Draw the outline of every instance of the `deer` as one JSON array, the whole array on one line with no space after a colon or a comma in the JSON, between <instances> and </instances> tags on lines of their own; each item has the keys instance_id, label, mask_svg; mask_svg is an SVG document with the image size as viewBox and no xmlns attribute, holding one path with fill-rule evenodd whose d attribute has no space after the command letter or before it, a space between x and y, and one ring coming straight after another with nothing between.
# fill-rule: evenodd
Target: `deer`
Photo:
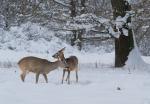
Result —
<instances>
[{"instance_id":1,"label":"deer","mask_svg":"<svg viewBox=\"0 0 150 104\"><path fill-rule=\"evenodd\" d=\"M66 80L66 82L67 80L69 85L70 83L70 73L71 71L75 71L76 73L76 82L78 82L78 58L75 56L71 56L67 58L64 57L64 53L65 47L63 48L53 55L52 57L58 60L65 60L67 66L64 68L63 68L62 83L63 84L65 73L67 70L68 74Z\"/></svg>"},{"instance_id":2,"label":"deer","mask_svg":"<svg viewBox=\"0 0 150 104\"><path fill-rule=\"evenodd\" d=\"M21 71L21 72L20 76L22 81L24 82L25 80L26 74L30 72L32 72L36 74L36 83L38 83L39 75L41 74L43 75L46 82L47 84L48 82L47 74L52 71L58 68L58 67L62 67L62 68L66 67L66 65L65 60L61 59L63 60L58 60L54 62L51 62L45 59L37 58L39 57L27 56L29 57L25 57L21 59L18 63L19 67Z\"/></svg>"}]
</instances>

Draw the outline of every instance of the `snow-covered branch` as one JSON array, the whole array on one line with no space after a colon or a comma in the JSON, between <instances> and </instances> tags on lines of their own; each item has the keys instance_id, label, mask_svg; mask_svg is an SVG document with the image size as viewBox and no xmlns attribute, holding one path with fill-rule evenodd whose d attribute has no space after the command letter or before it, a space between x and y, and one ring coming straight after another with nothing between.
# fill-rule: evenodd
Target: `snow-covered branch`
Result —
<instances>
[{"instance_id":1,"label":"snow-covered branch","mask_svg":"<svg viewBox=\"0 0 150 104\"><path fill-rule=\"evenodd\" d=\"M54 2L65 7L70 8L70 5L61 1L57 0L53 0Z\"/></svg>"}]
</instances>

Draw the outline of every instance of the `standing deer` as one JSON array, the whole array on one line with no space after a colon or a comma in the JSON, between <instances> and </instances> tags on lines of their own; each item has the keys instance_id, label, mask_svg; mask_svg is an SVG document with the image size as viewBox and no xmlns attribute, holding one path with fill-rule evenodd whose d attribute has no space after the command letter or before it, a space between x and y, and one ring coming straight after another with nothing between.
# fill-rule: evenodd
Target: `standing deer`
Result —
<instances>
[{"instance_id":1,"label":"standing deer","mask_svg":"<svg viewBox=\"0 0 150 104\"><path fill-rule=\"evenodd\" d=\"M31 57L33 56L29 57L25 57L21 59L18 63L19 66L21 71L22 72L20 76L22 81L24 82L25 81L25 77L28 72L32 72L36 74L36 83L38 83L39 76L41 73L44 77L46 81L47 84L48 82L47 74L49 73L49 72L54 70L58 68L58 67L62 67L62 68L66 67L66 65L65 60L60 60L53 62L48 61L48 60L35 57Z\"/></svg>"},{"instance_id":2,"label":"standing deer","mask_svg":"<svg viewBox=\"0 0 150 104\"><path fill-rule=\"evenodd\" d=\"M68 66L63 69L62 84L63 84L64 77L65 75L66 70L68 73L66 80L66 82L67 80L69 85L70 83L70 73L71 71L75 71L76 73L76 82L78 82L78 58L75 56L70 56L69 58L65 58L64 56L64 52L62 52L66 49L64 48L60 50L51 57L53 57L59 60L65 60L65 61L67 65Z\"/></svg>"}]
</instances>

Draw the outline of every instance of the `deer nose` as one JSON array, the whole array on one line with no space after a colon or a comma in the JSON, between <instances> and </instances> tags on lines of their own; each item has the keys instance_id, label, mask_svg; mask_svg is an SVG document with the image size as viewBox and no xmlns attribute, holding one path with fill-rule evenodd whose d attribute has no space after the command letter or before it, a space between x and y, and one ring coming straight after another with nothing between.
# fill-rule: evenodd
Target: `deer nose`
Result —
<instances>
[{"instance_id":1,"label":"deer nose","mask_svg":"<svg viewBox=\"0 0 150 104\"><path fill-rule=\"evenodd\" d=\"M54 58L56 58L56 54L55 54L51 56Z\"/></svg>"},{"instance_id":2,"label":"deer nose","mask_svg":"<svg viewBox=\"0 0 150 104\"><path fill-rule=\"evenodd\" d=\"M69 67L70 66L66 66L65 69L68 69Z\"/></svg>"}]
</instances>

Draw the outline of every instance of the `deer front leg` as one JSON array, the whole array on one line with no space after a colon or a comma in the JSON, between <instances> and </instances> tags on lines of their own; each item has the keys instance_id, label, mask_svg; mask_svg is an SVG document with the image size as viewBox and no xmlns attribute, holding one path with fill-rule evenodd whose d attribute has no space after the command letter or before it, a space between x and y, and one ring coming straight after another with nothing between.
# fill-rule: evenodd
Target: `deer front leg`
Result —
<instances>
[{"instance_id":1,"label":"deer front leg","mask_svg":"<svg viewBox=\"0 0 150 104\"><path fill-rule=\"evenodd\" d=\"M78 82L78 71L76 71L76 82Z\"/></svg>"},{"instance_id":2,"label":"deer front leg","mask_svg":"<svg viewBox=\"0 0 150 104\"><path fill-rule=\"evenodd\" d=\"M68 84L70 84L70 71L68 69L68 77L67 75L68 80Z\"/></svg>"},{"instance_id":3,"label":"deer front leg","mask_svg":"<svg viewBox=\"0 0 150 104\"><path fill-rule=\"evenodd\" d=\"M36 83L37 85L38 81L40 73L36 73Z\"/></svg>"},{"instance_id":4,"label":"deer front leg","mask_svg":"<svg viewBox=\"0 0 150 104\"><path fill-rule=\"evenodd\" d=\"M43 74L43 75L45 79L46 83L48 83L48 79L46 74Z\"/></svg>"},{"instance_id":5,"label":"deer front leg","mask_svg":"<svg viewBox=\"0 0 150 104\"><path fill-rule=\"evenodd\" d=\"M65 81L68 81L68 74L67 76ZM69 68L64 69L67 71L69 71Z\"/></svg>"},{"instance_id":6,"label":"deer front leg","mask_svg":"<svg viewBox=\"0 0 150 104\"><path fill-rule=\"evenodd\" d=\"M64 75L65 77L65 70L63 70L62 82L63 85Z\"/></svg>"},{"instance_id":7,"label":"deer front leg","mask_svg":"<svg viewBox=\"0 0 150 104\"><path fill-rule=\"evenodd\" d=\"M66 81L68 81L68 74L65 80Z\"/></svg>"},{"instance_id":8,"label":"deer front leg","mask_svg":"<svg viewBox=\"0 0 150 104\"><path fill-rule=\"evenodd\" d=\"M24 82L25 80L26 73L25 72L20 75L22 81Z\"/></svg>"}]
</instances>

